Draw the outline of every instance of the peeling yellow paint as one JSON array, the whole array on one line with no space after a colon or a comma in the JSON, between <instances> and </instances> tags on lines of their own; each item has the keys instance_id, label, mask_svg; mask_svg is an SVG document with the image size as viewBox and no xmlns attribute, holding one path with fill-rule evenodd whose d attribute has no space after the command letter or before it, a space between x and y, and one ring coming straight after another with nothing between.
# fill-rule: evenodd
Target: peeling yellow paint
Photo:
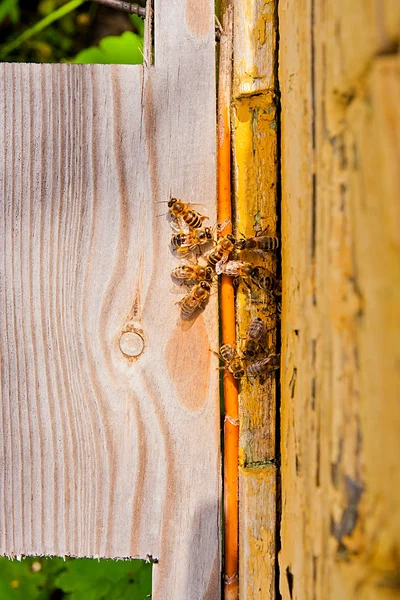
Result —
<instances>
[{"instance_id":1,"label":"peeling yellow paint","mask_svg":"<svg viewBox=\"0 0 400 600\"><path fill-rule=\"evenodd\" d=\"M276 120L276 109L273 92L237 99L235 103L234 120L235 192L237 234L251 236L255 234L254 226L256 219L263 229L268 227L272 236L276 230L277 141ZM275 455L275 396L273 378L268 378L266 382L243 380L241 391L241 424L240 453L241 465L272 459ZM242 286L237 293L238 339L243 341L250 318L256 314L265 319L272 331L275 320L264 294L259 297L259 303L253 296L253 301L249 303L249 291ZM243 260L250 260L258 264L263 264L273 272L276 267L276 258L271 255L263 259L253 253L242 253ZM273 349L275 342L274 333L271 331L269 343Z\"/></svg>"}]
</instances>

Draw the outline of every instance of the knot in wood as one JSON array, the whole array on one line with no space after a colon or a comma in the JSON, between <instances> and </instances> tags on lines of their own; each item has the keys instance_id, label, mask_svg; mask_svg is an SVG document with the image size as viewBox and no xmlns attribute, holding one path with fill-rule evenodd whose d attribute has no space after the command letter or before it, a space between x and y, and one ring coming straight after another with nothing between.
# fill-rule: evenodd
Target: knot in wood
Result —
<instances>
[{"instance_id":1,"label":"knot in wood","mask_svg":"<svg viewBox=\"0 0 400 600\"><path fill-rule=\"evenodd\" d=\"M130 358L139 356L143 352L144 348L144 340L141 334L136 331L127 331L121 334L119 346L120 345L121 352L126 356Z\"/></svg>"}]
</instances>

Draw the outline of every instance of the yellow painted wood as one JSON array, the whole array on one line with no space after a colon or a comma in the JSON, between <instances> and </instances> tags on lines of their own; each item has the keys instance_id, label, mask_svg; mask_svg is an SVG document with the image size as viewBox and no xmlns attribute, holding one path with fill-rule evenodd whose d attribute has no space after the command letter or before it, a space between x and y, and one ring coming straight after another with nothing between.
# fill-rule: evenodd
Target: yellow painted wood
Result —
<instances>
[{"instance_id":1,"label":"yellow painted wood","mask_svg":"<svg viewBox=\"0 0 400 600\"><path fill-rule=\"evenodd\" d=\"M240 487L239 503L242 516L239 539L241 555L244 559L240 563L239 574L240 600L267 600L275 597L276 541L277 474L275 465L266 465L260 468L251 468L241 469L239 477Z\"/></svg>"},{"instance_id":2,"label":"yellow painted wood","mask_svg":"<svg viewBox=\"0 0 400 600\"><path fill-rule=\"evenodd\" d=\"M233 106L235 229L237 235L254 236L257 230L268 228L271 235L277 234L277 179L278 127L276 97L276 2L240 0L235 4ZM240 438L239 442L240 486L239 519L239 562L240 568L239 587L241 600L259 599L272 600L275 596L276 469L267 461L274 461L276 454L276 373L266 375L265 379L241 380L239 401ZM239 351L243 348L247 328L251 317L258 316L266 320L269 331L268 343L272 352L276 347L276 308L263 292L252 286L251 292L241 284L237 294L237 337ZM262 257L252 252L243 252L239 259L263 265L276 272L277 256L272 254Z\"/></svg>"},{"instance_id":3,"label":"yellow painted wood","mask_svg":"<svg viewBox=\"0 0 400 600\"><path fill-rule=\"evenodd\" d=\"M400 6L392 2L319 2L283 0L279 5L280 41L279 71L282 103L282 255L283 286L282 343L282 516L280 564L280 589L284 599L371 600L399 597L400 518L398 508L400 501L400 422L399 418L400 360L400 265L399 212L400 115L398 99L400 94L400 66L397 52L400 18Z\"/></svg>"},{"instance_id":4,"label":"yellow painted wood","mask_svg":"<svg viewBox=\"0 0 400 600\"><path fill-rule=\"evenodd\" d=\"M260 225L264 228L268 226L272 236L276 231L277 134L276 108L273 93L262 95L242 98L236 101L234 123L235 136L236 202L236 228L238 235L243 234L249 237L255 235L254 226ZM244 465L272 459L275 455L275 418L276 414L275 399L275 374L266 377L265 383L261 383L259 379L242 381L240 393L240 465ZM276 341L275 327L276 323L275 308L263 292L253 287L251 293L243 284L237 293L238 337L239 348L243 346L250 317L259 316L265 320L270 331L269 338L269 346L274 350ZM276 271L276 256L271 254L263 258L253 252L241 252L241 259L265 265L272 271Z\"/></svg>"}]
</instances>

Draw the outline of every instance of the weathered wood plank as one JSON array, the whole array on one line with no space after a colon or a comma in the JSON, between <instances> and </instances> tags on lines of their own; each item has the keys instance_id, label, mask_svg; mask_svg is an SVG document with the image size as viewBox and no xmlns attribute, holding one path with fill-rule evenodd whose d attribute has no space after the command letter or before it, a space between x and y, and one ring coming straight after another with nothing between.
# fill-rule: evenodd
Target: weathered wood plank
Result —
<instances>
[{"instance_id":1,"label":"weathered wood plank","mask_svg":"<svg viewBox=\"0 0 400 600\"><path fill-rule=\"evenodd\" d=\"M251 237L260 229L268 228L271 236L277 232L278 130L278 117L276 103L277 58L276 35L277 31L276 2L240 0L235 2L234 69L234 109L233 114L234 136L234 168L236 220L236 232ZM241 380L239 403L240 436L239 447L240 481L239 524L240 537L239 550L240 578L239 576L240 599L273 599L275 595L275 572L276 552L275 539L276 517L276 471L270 462L275 460L277 454L276 417L276 372L266 375L264 382L259 378ZM237 291L237 336L239 349L243 349L247 329L251 318L257 316L266 321L268 329L268 347L273 352L276 348L276 307L266 293L252 285L250 290L243 284ZM277 256L272 254L262 257L252 252L243 252L240 259L265 266L275 273L277 266Z\"/></svg>"},{"instance_id":2,"label":"weathered wood plank","mask_svg":"<svg viewBox=\"0 0 400 600\"><path fill-rule=\"evenodd\" d=\"M249 237L256 235L255 226L268 229L270 235L276 235L277 211L277 119L274 89L269 89L264 93L257 93L247 96L241 96L240 88L243 77L241 67L245 54L250 61L247 44L245 20L239 21L236 15L235 20L236 37L234 61L236 85L234 93L234 167L236 219L236 232L239 237L243 234ZM262 385L259 380L250 381L242 380L240 395L240 462L242 466L274 459L276 452L275 432L276 424L275 377L272 373ZM244 285L238 291L238 335L239 345L243 344L251 317L258 316L266 320L269 330L269 347L274 351L276 340L276 317L275 308L265 293L254 288L251 294ZM250 251L241 253L241 260L262 264L272 271L276 273L276 255L269 253L262 257ZM275 80L274 62L276 49L269 39L265 43L264 54L272 54L273 58L267 59L271 70L267 74L268 81L272 84ZM260 52L254 50L253 62L258 65ZM246 10L242 2L241 12L247 14L253 2L249 2ZM256 48L257 40L251 40Z\"/></svg>"},{"instance_id":3,"label":"weathered wood plank","mask_svg":"<svg viewBox=\"0 0 400 600\"><path fill-rule=\"evenodd\" d=\"M240 492L239 503L242 516L240 524L239 542L241 553L244 559L240 561L239 581L240 585L240 600L273 600L275 596L276 545L276 516L277 470L274 465L266 465L261 468L249 468L240 470Z\"/></svg>"},{"instance_id":4,"label":"weathered wood plank","mask_svg":"<svg viewBox=\"0 0 400 600\"><path fill-rule=\"evenodd\" d=\"M171 231L164 214L170 193L204 205L212 225L215 221L215 116L214 27L212 1L196 3L180 0L172 4L156 3L156 66L148 69L136 66L2 65L0 78L1 201L0 237L3 250L0 271L1 309L0 344L1 363L0 458L3 474L0 480L0 553L5 554L45 554L112 557L152 555L160 560L154 567L153 598L217 598L220 590L220 475L218 379L216 359L208 349L218 347L216 295L189 331L183 331L178 324L179 311L169 271L178 263L168 249ZM127 358L119 348L121 333L136 327L144 337L144 351L136 360ZM196 12L196 23L191 19L192 9Z\"/></svg>"},{"instance_id":5,"label":"weathered wood plank","mask_svg":"<svg viewBox=\"0 0 400 600\"><path fill-rule=\"evenodd\" d=\"M234 93L237 97L256 94L276 90L276 38L277 34L276 5L275 0L235 0L235 20L234 43L235 64L234 85Z\"/></svg>"},{"instance_id":6,"label":"weathered wood plank","mask_svg":"<svg viewBox=\"0 0 400 600\"><path fill-rule=\"evenodd\" d=\"M400 155L399 60L393 52L398 33L399 7L390 2L375 3L315 2L291 3L280 3L280 40L280 77L282 100L282 201L284 302L282 319L283 349L282 392L282 550L280 556L282 598L363 599L398 597L398 557L400 549L399 502L398 428L400 271L398 168Z\"/></svg>"}]
</instances>

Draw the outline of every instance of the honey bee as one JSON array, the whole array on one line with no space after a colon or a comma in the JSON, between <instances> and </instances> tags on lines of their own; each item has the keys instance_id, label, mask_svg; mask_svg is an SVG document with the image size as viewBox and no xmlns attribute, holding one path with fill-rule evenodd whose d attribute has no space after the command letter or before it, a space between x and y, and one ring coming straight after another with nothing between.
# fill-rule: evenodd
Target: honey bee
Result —
<instances>
[{"instance_id":1,"label":"honey bee","mask_svg":"<svg viewBox=\"0 0 400 600\"><path fill-rule=\"evenodd\" d=\"M182 231L172 235L171 241L171 245L179 254L184 255L198 247L213 240L212 229L207 227L203 229L192 229L186 233Z\"/></svg>"},{"instance_id":2,"label":"honey bee","mask_svg":"<svg viewBox=\"0 0 400 600\"><path fill-rule=\"evenodd\" d=\"M269 372L280 368L280 354L271 354L266 357L262 359L253 362L248 365L246 373L248 377L256 377L262 375L266 372Z\"/></svg>"},{"instance_id":3,"label":"honey bee","mask_svg":"<svg viewBox=\"0 0 400 600\"><path fill-rule=\"evenodd\" d=\"M198 265L181 265L174 268L171 274L173 278L178 280L182 282L197 282L204 281L211 282L213 278L213 272L212 268L208 266Z\"/></svg>"},{"instance_id":4,"label":"honey bee","mask_svg":"<svg viewBox=\"0 0 400 600\"><path fill-rule=\"evenodd\" d=\"M220 348L219 355L221 359L225 364L224 368L228 370L232 374L235 379L241 379L244 375L244 367L242 361L239 356L236 350L232 345L228 344L223 344Z\"/></svg>"},{"instance_id":5,"label":"honey bee","mask_svg":"<svg viewBox=\"0 0 400 600\"><path fill-rule=\"evenodd\" d=\"M217 263L215 270L217 275L224 274L233 277L239 277L237 276L246 277L251 277L251 274L254 267L251 263L230 260L230 261L223 263Z\"/></svg>"},{"instance_id":6,"label":"honey bee","mask_svg":"<svg viewBox=\"0 0 400 600\"><path fill-rule=\"evenodd\" d=\"M202 226L202 222L209 217L207 217L202 215L190 208L190 205L176 198L172 197L168 202L168 206L171 216L172 216L181 223L185 223L189 228L194 229L200 229Z\"/></svg>"},{"instance_id":7,"label":"honey bee","mask_svg":"<svg viewBox=\"0 0 400 600\"><path fill-rule=\"evenodd\" d=\"M274 275L273 273L264 267L257 266L252 269L251 276L251 281L261 289L269 293L273 293L276 297L282 294L281 283Z\"/></svg>"},{"instance_id":8,"label":"honey bee","mask_svg":"<svg viewBox=\"0 0 400 600\"><path fill-rule=\"evenodd\" d=\"M222 237L218 240L216 246L206 255L207 263L215 269L218 264L218 268L227 261L230 253L233 249L235 245L235 238L230 234Z\"/></svg>"},{"instance_id":9,"label":"honey bee","mask_svg":"<svg viewBox=\"0 0 400 600\"><path fill-rule=\"evenodd\" d=\"M177 303L180 307L181 311L181 315L183 319L189 319L197 309L202 307L209 299L210 293L211 288L209 283L205 281L201 281L200 283L195 285L189 293Z\"/></svg>"},{"instance_id":10,"label":"honey bee","mask_svg":"<svg viewBox=\"0 0 400 600\"><path fill-rule=\"evenodd\" d=\"M279 247L279 238L275 236L270 236L266 235L268 229L264 229L261 233L253 237L247 238L243 236L242 239L236 241L235 245L235 249L240 251L247 250L253 250L259 253L269 252L275 250Z\"/></svg>"},{"instance_id":11,"label":"honey bee","mask_svg":"<svg viewBox=\"0 0 400 600\"><path fill-rule=\"evenodd\" d=\"M251 320L246 333L246 337L245 346L243 354L247 359L254 359L258 352L261 347L260 342L261 339L265 333L266 329L266 324L262 319L258 317L251 318Z\"/></svg>"}]
</instances>

